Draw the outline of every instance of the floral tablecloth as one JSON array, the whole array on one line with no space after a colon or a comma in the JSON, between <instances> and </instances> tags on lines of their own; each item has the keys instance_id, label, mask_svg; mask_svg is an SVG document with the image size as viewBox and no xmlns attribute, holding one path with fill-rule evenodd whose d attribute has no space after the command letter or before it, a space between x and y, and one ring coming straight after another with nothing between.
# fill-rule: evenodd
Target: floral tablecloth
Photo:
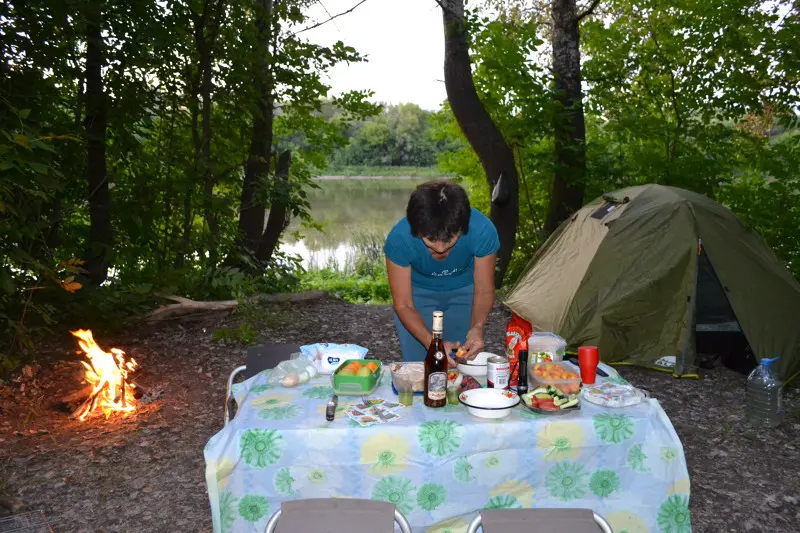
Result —
<instances>
[{"instance_id":1,"label":"floral tablecloth","mask_svg":"<svg viewBox=\"0 0 800 533\"><path fill-rule=\"evenodd\" d=\"M206 478L215 532L263 532L269 516L286 500L319 497L351 497L390 501L405 514L415 532L463 532L470 519L482 508L575 507L589 508L607 518L616 533L687 533L691 531L688 505L690 484L682 445L667 416L655 398L633 407L609 410L584 402L581 411L558 417L537 415L520 405L509 417L496 421L473 418L462 405L429 410L416 396L414 406L401 410L401 420L364 429L343 414L346 407L361 400L357 397L340 397L336 420L325 421L325 404L332 393L329 376L319 376L306 385L291 389L268 385L266 372L235 386L233 393L240 408L235 419L210 439L205 449ZM384 375L377 391L371 397L395 400L388 373ZM609 369L611 380L624 381L615 370Z\"/></svg>"}]
</instances>

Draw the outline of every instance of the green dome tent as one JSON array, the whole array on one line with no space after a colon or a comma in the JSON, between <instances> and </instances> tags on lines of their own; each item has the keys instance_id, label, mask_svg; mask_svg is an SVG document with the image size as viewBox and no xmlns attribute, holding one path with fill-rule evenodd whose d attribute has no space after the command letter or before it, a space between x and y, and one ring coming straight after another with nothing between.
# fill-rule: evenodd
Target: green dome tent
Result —
<instances>
[{"instance_id":1,"label":"green dome tent","mask_svg":"<svg viewBox=\"0 0 800 533\"><path fill-rule=\"evenodd\" d=\"M696 336L701 326L731 324L745 336L757 358L781 356L776 366L782 379L787 380L800 370L800 285L755 232L745 226L733 213L707 197L686 190L658 185L644 185L621 190L592 201L563 223L538 251L503 302L513 311L531 323L535 331L552 331L566 338L572 348L581 345L598 345L603 362L668 369L676 376L687 376L696 370Z\"/></svg>"}]
</instances>

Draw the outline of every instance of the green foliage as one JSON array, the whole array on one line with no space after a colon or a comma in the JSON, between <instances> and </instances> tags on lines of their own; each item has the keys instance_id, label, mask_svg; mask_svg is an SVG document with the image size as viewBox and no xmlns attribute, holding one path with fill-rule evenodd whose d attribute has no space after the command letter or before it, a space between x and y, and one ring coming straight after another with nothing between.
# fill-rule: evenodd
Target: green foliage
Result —
<instances>
[{"instance_id":1,"label":"green foliage","mask_svg":"<svg viewBox=\"0 0 800 533\"><path fill-rule=\"evenodd\" d=\"M431 179L451 176L453 175L440 170L438 166L330 166L324 171L327 176L357 177L361 176L376 177L407 177Z\"/></svg>"},{"instance_id":2,"label":"green foliage","mask_svg":"<svg viewBox=\"0 0 800 533\"><path fill-rule=\"evenodd\" d=\"M320 268L312 268L303 276L301 286L306 289L324 290L351 303L386 304L391 303L391 295L382 248L385 238L385 234L372 232L356 233L352 242L355 251L348 259L346 265L339 265L332 261Z\"/></svg>"},{"instance_id":3,"label":"green foliage","mask_svg":"<svg viewBox=\"0 0 800 533\"><path fill-rule=\"evenodd\" d=\"M431 113L412 103L404 104L385 106L380 114L367 120L355 124L347 131L348 143L336 151L332 158L332 165L337 168L352 166L383 167L432 167L436 162L437 154L454 147L449 140L433 136L429 121ZM380 175L402 175L396 173Z\"/></svg>"},{"instance_id":4,"label":"green foliage","mask_svg":"<svg viewBox=\"0 0 800 533\"><path fill-rule=\"evenodd\" d=\"M250 345L254 343L257 337L257 332L248 324L243 324L235 328L221 328L214 331L212 338L215 341L224 344L233 344L242 343L240 344Z\"/></svg>"}]
</instances>

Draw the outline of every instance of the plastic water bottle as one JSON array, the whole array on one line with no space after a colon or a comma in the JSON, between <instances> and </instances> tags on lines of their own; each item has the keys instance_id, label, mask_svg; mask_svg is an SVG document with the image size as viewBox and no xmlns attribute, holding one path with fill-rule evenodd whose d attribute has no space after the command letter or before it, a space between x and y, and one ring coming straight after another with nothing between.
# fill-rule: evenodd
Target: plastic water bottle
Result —
<instances>
[{"instance_id":1,"label":"plastic water bottle","mask_svg":"<svg viewBox=\"0 0 800 533\"><path fill-rule=\"evenodd\" d=\"M750 424L760 427L777 427L781 421L782 413L782 391L783 385L777 377L772 367L772 363L778 360L778 358L769 359L763 358L760 363L748 376L746 391L746 418Z\"/></svg>"}]
</instances>

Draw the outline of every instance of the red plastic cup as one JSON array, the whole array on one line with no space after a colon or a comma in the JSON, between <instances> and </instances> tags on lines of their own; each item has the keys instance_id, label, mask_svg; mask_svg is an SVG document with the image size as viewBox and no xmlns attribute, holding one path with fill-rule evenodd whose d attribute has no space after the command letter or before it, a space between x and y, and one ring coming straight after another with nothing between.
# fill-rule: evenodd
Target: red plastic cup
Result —
<instances>
[{"instance_id":1,"label":"red plastic cup","mask_svg":"<svg viewBox=\"0 0 800 533\"><path fill-rule=\"evenodd\" d=\"M583 384L590 385L595 383L597 366L599 362L599 351L597 346L582 346L578 348L578 359L581 377Z\"/></svg>"}]
</instances>

